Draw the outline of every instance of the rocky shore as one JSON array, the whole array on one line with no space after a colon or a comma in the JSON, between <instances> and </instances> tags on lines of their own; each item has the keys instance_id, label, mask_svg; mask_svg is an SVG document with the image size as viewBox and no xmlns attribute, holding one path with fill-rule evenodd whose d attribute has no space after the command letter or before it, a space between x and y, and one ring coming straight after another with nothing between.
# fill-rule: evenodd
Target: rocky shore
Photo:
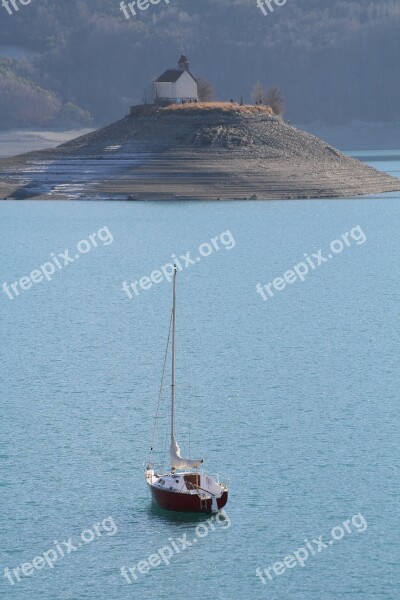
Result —
<instances>
[{"instance_id":1,"label":"rocky shore","mask_svg":"<svg viewBox=\"0 0 400 600\"><path fill-rule=\"evenodd\" d=\"M268 107L201 103L190 105L174 105L168 108L138 107L128 116L112 124L54 148L0 160L0 199L64 199L73 198L137 200L190 200L342 198L400 190L399 180L346 156L322 140L295 128L273 115Z\"/></svg>"}]
</instances>

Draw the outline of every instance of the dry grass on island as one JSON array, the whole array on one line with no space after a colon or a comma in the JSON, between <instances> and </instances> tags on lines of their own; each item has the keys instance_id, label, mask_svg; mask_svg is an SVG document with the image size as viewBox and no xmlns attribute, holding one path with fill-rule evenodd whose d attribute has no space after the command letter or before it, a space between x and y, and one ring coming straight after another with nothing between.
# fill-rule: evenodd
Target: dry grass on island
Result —
<instances>
[{"instance_id":1,"label":"dry grass on island","mask_svg":"<svg viewBox=\"0 0 400 600\"><path fill-rule=\"evenodd\" d=\"M234 113L246 115L261 114L273 116L274 112L270 106L260 105L244 105L232 102L192 102L194 103L174 104L161 108L160 110L167 111L194 111L198 110L207 111L219 111L223 113Z\"/></svg>"}]
</instances>

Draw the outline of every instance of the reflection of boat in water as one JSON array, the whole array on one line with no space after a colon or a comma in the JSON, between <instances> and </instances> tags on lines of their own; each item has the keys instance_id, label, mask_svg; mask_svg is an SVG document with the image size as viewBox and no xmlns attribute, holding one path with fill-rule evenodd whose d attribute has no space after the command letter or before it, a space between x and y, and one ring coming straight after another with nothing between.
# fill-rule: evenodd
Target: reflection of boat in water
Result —
<instances>
[{"instance_id":1,"label":"reflection of boat in water","mask_svg":"<svg viewBox=\"0 0 400 600\"><path fill-rule=\"evenodd\" d=\"M228 498L228 486L199 470L199 466L203 463L203 459L195 460L181 458L180 450L175 435L175 348L176 326L176 284L177 270L175 266L173 286L173 305L171 322L172 330L172 344L171 423L170 460L171 467L169 471L165 473L156 472L154 463L150 462L145 467L145 477L152 494L153 500L162 508L175 511L194 512L210 512L215 513L226 505ZM167 350L169 343L170 335L168 339Z\"/></svg>"}]
</instances>

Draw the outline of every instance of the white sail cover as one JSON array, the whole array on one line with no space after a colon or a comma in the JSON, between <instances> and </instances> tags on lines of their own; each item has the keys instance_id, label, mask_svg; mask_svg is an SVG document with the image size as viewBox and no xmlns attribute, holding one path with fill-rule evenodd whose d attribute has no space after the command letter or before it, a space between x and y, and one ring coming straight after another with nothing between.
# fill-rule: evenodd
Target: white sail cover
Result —
<instances>
[{"instance_id":1,"label":"white sail cover","mask_svg":"<svg viewBox=\"0 0 400 600\"><path fill-rule=\"evenodd\" d=\"M193 460L182 458L180 454L180 449L174 436L171 442L170 449L171 468L182 469L190 469L199 467L203 463L203 459L197 460Z\"/></svg>"}]
</instances>

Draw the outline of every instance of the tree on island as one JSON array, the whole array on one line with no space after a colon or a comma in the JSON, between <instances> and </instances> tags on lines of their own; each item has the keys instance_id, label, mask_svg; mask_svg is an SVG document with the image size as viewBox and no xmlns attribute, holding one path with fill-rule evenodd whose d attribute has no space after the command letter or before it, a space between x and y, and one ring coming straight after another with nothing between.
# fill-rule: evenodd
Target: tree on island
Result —
<instances>
[{"instance_id":1,"label":"tree on island","mask_svg":"<svg viewBox=\"0 0 400 600\"><path fill-rule=\"evenodd\" d=\"M257 81L252 90L251 95L252 99L255 104L264 104L267 93L266 89L263 84L259 81Z\"/></svg>"},{"instance_id":2,"label":"tree on island","mask_svg":"<svg viewBox=\"0 0 400 600\"><path fill-rule=\"evenodd\" d=\"M211 102L215 100L215 92L213 87L211 83L205 80L201 77L196 77L198 92L199 102Z\"/></svg>"},{"instance_id":3,"label":"tree on island","mask_svg":"<svg viewBox=\"0 0 400 600\"><path fill-rule=\"evenodd\" d=\"M281 90L278 86L271 86L268 90L265 99L265 103L270 106L275 115L283 116L285 110L284 103L284 98L283 94Z\"/></svg>"},{"instance_id":4,"label":"tree on island","mask_svg":"<svg viewBox=\"0 0 400 600\"><path fill-rule=\"evenodd\" d=\"M282 116L285 110L284 105L284 98L283 94L281 90L278 86L270 86L267 91L262 83L259 80L254 86L251 93L252 99L255 104L263 104L270 107L275 115Z\"/></svg>"}]
</instances>

